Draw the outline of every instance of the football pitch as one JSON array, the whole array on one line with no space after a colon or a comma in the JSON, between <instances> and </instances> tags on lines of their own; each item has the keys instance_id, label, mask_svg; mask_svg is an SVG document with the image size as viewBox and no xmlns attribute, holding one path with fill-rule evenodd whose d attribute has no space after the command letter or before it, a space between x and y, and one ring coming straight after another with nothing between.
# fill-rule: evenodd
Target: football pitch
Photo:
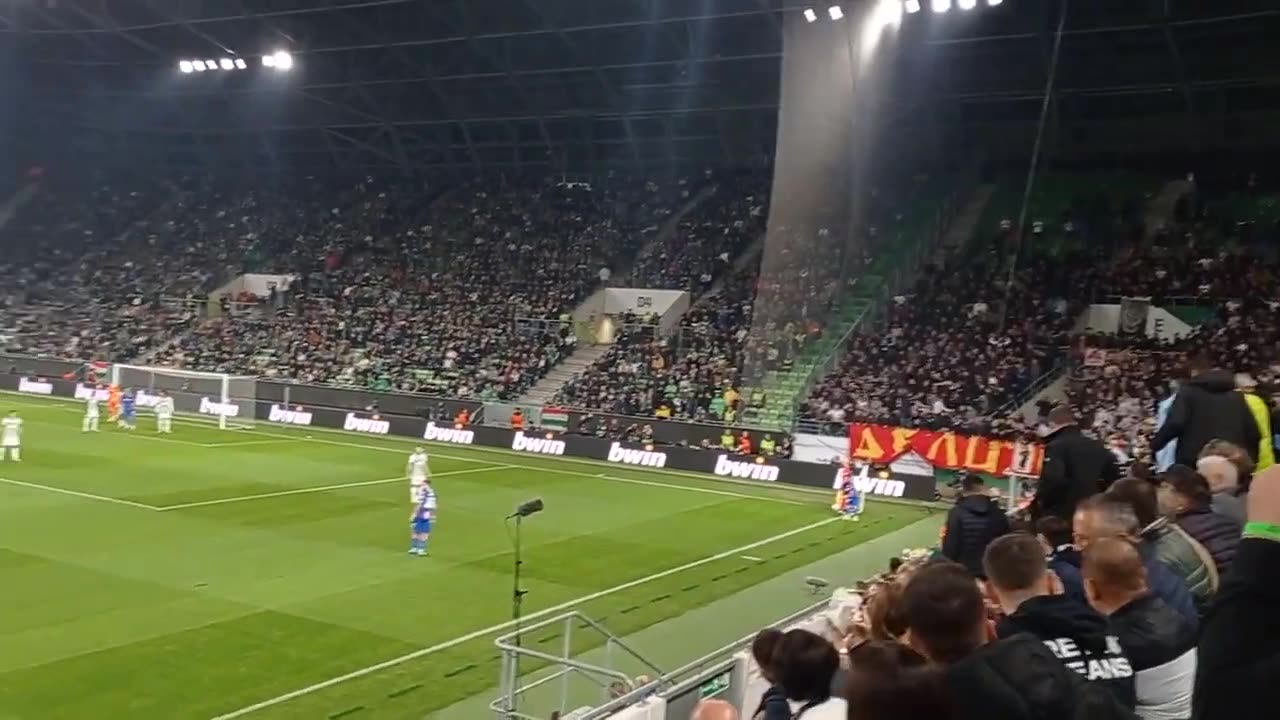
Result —
<instances>
[{"instance_id":1,"label":"football pitch","mask_svg":"<svg viewBox=\"0 0 1280 720\"><path fill-rule=\"evenodd\" d=\"M22 464L0 463L0 715L2 720L285 718L417 719L495 686L499 663L493 639L509 630L513 550L503 518L522 501L541 496L547 509L523 524L525 615L533 621L576 608L623 636L919 520L926 509L872 501L860 524L839 522L831 516L828 494L778 486L720 481L676 472L628 469L591 461L532 457L507 451L432 446L431 469L440 507L428 558L407 556L410 509L404 465L413 440L268 426L230 431L179 421L172 436L157 436L149 413L132 434L105 425L99 434L80 433L80 405L0 394L0 411L18 410L24 420Z\"/></svg>"}]
</instances>

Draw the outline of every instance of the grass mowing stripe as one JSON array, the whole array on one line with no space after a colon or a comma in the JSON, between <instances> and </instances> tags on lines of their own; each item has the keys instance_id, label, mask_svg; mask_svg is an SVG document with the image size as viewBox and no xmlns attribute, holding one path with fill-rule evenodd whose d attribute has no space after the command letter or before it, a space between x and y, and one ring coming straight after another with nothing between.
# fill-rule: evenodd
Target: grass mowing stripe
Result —
<instances>
[{"instance_id":1,"label":"grass mowing stripe","mask_svg":"<svg viewBox=\"0 0 1280 720\"><path fill-rule=\"evenodd\" d=\"M514 627L514 622L509 621L471 632L465 635L327 680L217 716L211 720L233 720L357 678L362 677ZM752 550L839 521L839 517L832 517L679 566L590 594L529 614L523 618L521 622L528 622L570 609L584 603L621 592L657 580Z\"/></svg>"},{"instance_id":2,"label":"grass mowing stripe","mask_svg":"<svg viewBox=\"0 0 1280 720\"><path fill-rule=\"evenodd\" d=\"M8 484L86 499L123 505L154 511L162 509L155 506L124 499L77 491L51 486L5 478L0 478L0 483Z\"/></svg>"},{"instance_id":3,"label":"grass mowing stripe","mask_svg":"<svg viewBox=\"0 0 1280 720\"><path fill-rule=\"evenodd\" d=\"M210 506L295 495L315 493L341 489L376 485L404 481L404 475L391 478L328 485L326 486L299 488L275 492L257 494L171 505L154 508L162 512L181 509ZM495 465L477 468L437 473L431 477L442 477L506 469L507 466Z\"/></svg>"}]
</instances>

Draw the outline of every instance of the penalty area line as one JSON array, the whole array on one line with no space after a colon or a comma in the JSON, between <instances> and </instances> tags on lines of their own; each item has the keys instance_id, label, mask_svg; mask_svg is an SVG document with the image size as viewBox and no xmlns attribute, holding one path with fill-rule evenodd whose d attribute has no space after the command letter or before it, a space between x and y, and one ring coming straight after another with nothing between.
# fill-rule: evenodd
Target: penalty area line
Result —
<instances>
[{"instance_id":1,"label":"penalty area line","mask_svg":"<svg viewBox=\"0 0 1280 720\"><path fill-rule=\"evenodd\" d=\"M405 475L391 478L344 483L313 487L298 488L281 491L200 501L163 506L152 508L161 512L200 507L211 506L314 493L343 489L378 485L406 481ZM504 469L506 466L495 465L433 474L432 478L444 477L465 474Z\"/></svg>"},{"instance_id":2,"label":"penalty area line","mask_svg":"<svg viewBox=\"0 0 1280 720\"><path fill-rule=\"evenodd\" d=\"M156 506L124 499L72 490L35 483L21 481L5 478L0 478L0 483L8 484L86 499L117 504L154 511L163 509Z\"/></svg>"},{"instance_id":3,"label":"penalty area line","mask_svg":"<svg viewBox=\"0 0 1280 720\"><path fill-rule=\"evenodd\" d=\"M233 720L359 678L478 639L513 628L515 622L509 621L471 632L450 640L400 656L217 716L211 720ZM594 593L525 615L521 621L529 622L570 609L582 604L730 557L736 556L762 546L788 538L838 521L839 517L831 517L736 548L722 552Z\"/></svg>"}]
</instances>

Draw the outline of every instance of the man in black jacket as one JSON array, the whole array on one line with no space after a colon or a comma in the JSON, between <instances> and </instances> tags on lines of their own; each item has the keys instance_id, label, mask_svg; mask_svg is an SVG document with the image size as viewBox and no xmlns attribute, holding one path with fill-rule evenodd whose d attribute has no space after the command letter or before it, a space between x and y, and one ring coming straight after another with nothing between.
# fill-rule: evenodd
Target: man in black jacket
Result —
<instances>
[{"instance_id":1,"label":"man in black jacket","mask_svg":"<svg viewBox=\"0 0 1280 720\"><path fill-rule=\"evenodd\" d=\"M1255 463L1260 440L1257 424L1243 395L1235 391L1234 375L1226 370L1214 368L1206 358L1198 357L1192 361L1190 380L1180 385L1168 415L1152 440L1151 449L1155 453L1173 440L1177 440L1175 463L1195 468L1197 457L1205 444L1214 439L1225 440L1246 449Z\"/></svg>"},{"instance_id":2,"label":"man in black jacket","mask_svg":"<svg viewBox=\"0 0 1280 720\"><path fill-rule=\"evenodd\" d=\"M1031 535L1018 534L1001 537L988 547L984 559L989 584L1006 615L997 625L997 635L1003 639L1021 633L1030 633L1038 638L1071 669L1087 680L1102 683L1129 709L1136 705L1133 671L1118 638L1110 632L1105 618L1086 604L1065 594L1048 570L1047 561L1039 541Z\"/></svg>"},{"instance_id":3,"label":"man in black jacket","mask_svg":"<svg viewBox=\"0 0 1280 720\"><path fill-rule=\"evenodd\" d=\"M1280 708L1280 615L1277 609L1280 605L1280 466L1274 466L1255 476L1248 499L1248 521L1230 573L1226 578L1204 623L1200 641L1192 717L1196 720L1233 720L1256 717L1274 717L1276 708Z\"/></svg>"},{"instance_id":4,"label":"man in black jacket","mask_svg":"<svg viewBox=\"0 0 1280 720\"><path fill-rule=\"evenodd\" d=\"M1051 515L1071 520L1077 505L1083 500L1104 490L1121 476L1115 455L1100 442L1083 434L1069 407L1059 406L1049 413L1049 422L1052 429L1046 437L1044 462L1032 507L1033 519Z\"/></svg>"},{"instance_id":5,"label":"man in black jacket","mask_svg":"<svg viewBox=\"0 0 1280 720\"><path fill-rule=\"evenodd\" d=\"M963 565L976 577L985 577L982 565L983 552L991 541L1009 532L1010 526L1006 514L989 494L982 478L974 473L966 473L961 480L962 496L948 514L946 530L941 549L944 556Z\"/></svg>"},{"instance_id":6,"label":"man in black jacket","mask_svg":"<svg viewBox=\"0 0 1280 720\"><path fill-rule=\"evenodd\" d=\"M982 595L968 571L953 563L936 563L919 570L904 589L903 610L908 627L908 644L934 663L945 667L946 682L954 697L958 720L1132 720L1136 717L1099 684L1088 682L1067 668L1037 637L1026 633L991 642Z\"/></svg>"},{"instance_id":7,"label":"man in black jacket","mask_svg":"<svg viewBox=\"0 0 1280 720\"><path fill-rule=\"evenodd\" d=\"M1119 639L1136 675L1137 714L1148 720L1178 720L1190 717L1192 692L1196 667L1197 629L1150 591L1147 585L1145 568L1140 555L1132 544L1119 538L1106 538L1091 544L1084 554L1084 571L1086 590L1090 604L1100 613L1108 617L1111 629Z\"/></svg>"}]
</instances>

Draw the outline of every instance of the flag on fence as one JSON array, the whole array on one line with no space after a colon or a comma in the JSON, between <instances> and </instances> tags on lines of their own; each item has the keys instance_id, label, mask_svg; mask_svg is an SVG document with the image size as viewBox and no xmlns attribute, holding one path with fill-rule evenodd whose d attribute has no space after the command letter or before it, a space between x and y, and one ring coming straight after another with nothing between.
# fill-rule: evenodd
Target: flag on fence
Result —
<instances>
[{"instance_id":1,"label":"flag on fence","mask_svg":"<svg viewBox=\"0 0 1280 720\"><path fill-rule=\"evenodd\" d=\"M546 430L556 432L567 432L569 423L569 412L567 409L554 407L543 407L541 414L541 427Z\"/></svg>"}]
</instances>

